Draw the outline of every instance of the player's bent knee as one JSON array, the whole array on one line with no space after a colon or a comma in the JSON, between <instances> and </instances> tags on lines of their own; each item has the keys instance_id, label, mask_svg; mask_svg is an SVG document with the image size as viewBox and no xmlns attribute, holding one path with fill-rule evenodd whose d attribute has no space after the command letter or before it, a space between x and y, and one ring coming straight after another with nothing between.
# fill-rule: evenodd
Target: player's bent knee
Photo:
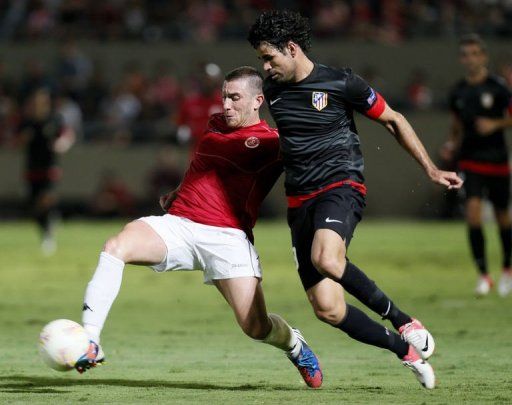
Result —
<instances>
[{"instance_id":1,"label":"player's bent knee","mask_svg":"<svg viewBox=\"0 0 512 405\"><path fill-rule=\"evenodd\" d=\"M118 234L116 236L109 238L105 243L103 251L125 262L126 262L126 258L124 254L125 250Z\"/></svg>"},{"instance_id":2,"label":"player's bent knee","mask_svg":"<svg viewBox=\"0 0 512 405\"><path fill-rule=\"evenodd\" d=\"M315 316L320 320L326 323L333 325L337 325L342 321L345 316L346 309L344 305L342 306L338 305L334 305L331 307L315 307L314 310Z\"/></svg>"},{"instance_id":3,"label":"player's bent knee","mask_svg":"<svg viewBox=\"0 0 512 405\"><path fill-rule=\"evenodd\" d=\"M336 257L324 255L320 255L317 257L312 257L312 262L315 267L319 273L326 277L333 278L338 278L342 275L346 265L346 259L344 258L341 259Z\"/></svg>"}]
</instances>

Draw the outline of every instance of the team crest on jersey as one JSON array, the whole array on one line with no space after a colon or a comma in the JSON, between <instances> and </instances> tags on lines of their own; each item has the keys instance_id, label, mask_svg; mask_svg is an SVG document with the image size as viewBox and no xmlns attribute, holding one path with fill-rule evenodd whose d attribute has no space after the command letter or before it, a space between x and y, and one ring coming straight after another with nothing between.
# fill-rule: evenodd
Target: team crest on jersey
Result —
<instances>
[{"instance_id":1,"label":"team crest on jersey","mask_svg":"<svg viewBox=\"0 0 512 405\"><path fill-rule=\"evenodd\" d=\"M313 92L312 95L312 105L319 111L323 110L328 104L328 93L322 92Z\"/></svg>"},{"instance_id":2,"label":"team crest on jersey","mask_svg":"<svg viewBox=\"0 0 512 405\"><path fill-rule=\"evenodd\" d=\"M494 98L492 94L485 92L487 93L482 93L480 101L481 101L481 104L484 108L489 109L493 106L494 102Z\"/></svg>"},{"instance_id":3,"label":"team crest on jersey","mask_svg":"<svg viewBox=\"0 0 512 405\"><path fill-rule=\"evenodd\" d=\"M248 148L255 148L259 146L260 142L259 138L253 136L248 138L247 138L245 142L245 146Z\"/></svg>"}]
</instances>

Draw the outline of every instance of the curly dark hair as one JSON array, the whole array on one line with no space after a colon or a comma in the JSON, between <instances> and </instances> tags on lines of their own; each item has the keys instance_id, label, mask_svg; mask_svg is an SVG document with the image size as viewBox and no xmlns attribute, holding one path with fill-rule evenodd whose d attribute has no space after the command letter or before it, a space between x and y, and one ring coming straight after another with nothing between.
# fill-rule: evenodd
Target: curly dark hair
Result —
<instances>
[{"instance_id":1,"label":"curly dark hair","mask_svg":"<svg viewBox=\"0 0 512 405\"><path fill-rule=\"evenodd\" d=\"M253 47L257 48L262 42L266 42L272 45L281 51L283 51L288 41L292 41L299 45L304 52L307 52L311 46L311 26L308 18L302 16L300 13L287 10L269 10L262 13L251 27L247 38Z\"/></svg>"}]
</instances>

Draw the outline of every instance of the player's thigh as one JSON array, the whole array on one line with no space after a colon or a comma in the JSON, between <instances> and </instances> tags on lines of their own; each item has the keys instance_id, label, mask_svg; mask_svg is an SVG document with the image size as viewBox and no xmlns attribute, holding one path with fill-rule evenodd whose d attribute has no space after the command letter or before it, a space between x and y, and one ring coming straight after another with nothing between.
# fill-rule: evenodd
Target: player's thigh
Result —
<instances>
[{"instance_id":1,"label":"player's thigh","mask_svg":"<svg viewBox=\"0 0 512 405\"><path fill-rule=\"evenodd\" d=\"M510 216L508 212L510 201L511 188L510 183L510 176L494 176L488 178L488 195L494 209L496 218L500 226L507 226L510 222Z\"/></svg>"},{"instance_id":2,"label":"player's thigh","mask_svg":"<svg viewBox=\"0 0 512 405\"><path fill-rule=\"evenodd\" d=\"M29 185L29 198L32 206L36 209L44 209L53 206L56 202L57 199L53 182L49 180L42 180L44 181L30 182Z\"/></svg>"},{"instance_id":3,"label":"player's thigh","mask_svg":"<svg viewBox=\"0 0 512 405\"><path fill-rule=\"evenodd\" d=\"M288 209L287 218L291 233L292 250L298 273L305 291L312 287L325 278L322 274L320 274L313 264L311 258L312 243L314 238L313 215L314 211L313 206L313 201L308 201L300 207Z\"/></svg>"},{"instance_id":4,"label":"player's thigh","mask_svg":"<svg viewBox=\"0 0 512 405\"><path fill-rule=\"evenodd\" d=\"M344 245L348 248L356 227L362 218L363 211L365 206L365 199L359 192L350 187L341 187L330 190L319 196L315 206L313 224L315 232L322 229L328 229L337 233L344 242ZM337 239L329 236L326 241L335 243Z\"/></svg>"},{"instance_id":5,"label":"player's thigh","mask_svg":"<svg viewBox=\"0 0 512 405\"><path fill-rule=\"evenodd\" d=\"M268 317L263 292L261 285L260 279L253 277L238 277L240 278L222 279L213 280L214 284L221 293L233 310L238 323L243 327L248 327L255 324L266 325L268 322Z\"/></svg>"},{"instance_id":6,"label":"player's thigh","mask_svg":"<svg viewBox=\"0 0 512 405\"><path fill-rule=\"evenodd\" d=\"M309 300L317 317L333 325L339 324L345 316L346 310L346 305L344 297L344 290L340 284L328 278L325 278L307 290L306 293Z\"/></svg>"},{"instance_id":7,"label":"player's thigh","mask_svg":"<svg viewBox=\"0 0 512 405\"><path fill-rule=\"evenodd\" d=\"M105 251L117 257L127 263L146 265L152 265L160 263L165 259L167 252L166 246L160 235L150 226L146 223L140 220L135 220L126 225L122 231L114 237L109 239L105 246Z\"/></svg>"},{"instance_id":8,"label":"player's thigh","mask_svg":"<svg viewBox=\"0 0 512 405\"><path fill-rule=\"evenodd\" d=\"M196 223L194 226L194 249L197 255L199 265L204 273L204 279L205 283L212 284L214 280L231 279L245 277L261 278L262 272L258 254L244 232L239 229L212 226Z\"/></svg>"},{"instance_id":9,"label":"player's thigh","mask_svg":"<svg viewBox=\"0 0 512 405\"><path fill-rule=\"evenodd\" d=\"M346 249L345 242L338 233L330 229L318 229L315 233L312 245L311 254L311 259L316 268L323 274L329 277L337 279L341 278L346 262Z\"/></svg>"}]
</instances>

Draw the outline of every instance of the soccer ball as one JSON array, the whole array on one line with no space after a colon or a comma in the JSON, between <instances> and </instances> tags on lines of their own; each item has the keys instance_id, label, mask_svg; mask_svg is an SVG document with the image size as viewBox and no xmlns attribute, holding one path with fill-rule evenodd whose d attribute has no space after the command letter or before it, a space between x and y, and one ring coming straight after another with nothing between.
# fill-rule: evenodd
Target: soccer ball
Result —
<instances>
[{"instance_id":1,"label":"soccer ball","mask_svg":"<svg viewBox=\"0 0 512 405\"><path fill-rule=\"evenodd\" d=\"M51 322L46 325L41 332L39 338L39 351L44 362L53 369L59 371L68 371L73 369L78 359L87 352L90 342L89 338L84 328L79 324L73 321L65 319L59 319Z\"/></svg>"}]
</instances>

